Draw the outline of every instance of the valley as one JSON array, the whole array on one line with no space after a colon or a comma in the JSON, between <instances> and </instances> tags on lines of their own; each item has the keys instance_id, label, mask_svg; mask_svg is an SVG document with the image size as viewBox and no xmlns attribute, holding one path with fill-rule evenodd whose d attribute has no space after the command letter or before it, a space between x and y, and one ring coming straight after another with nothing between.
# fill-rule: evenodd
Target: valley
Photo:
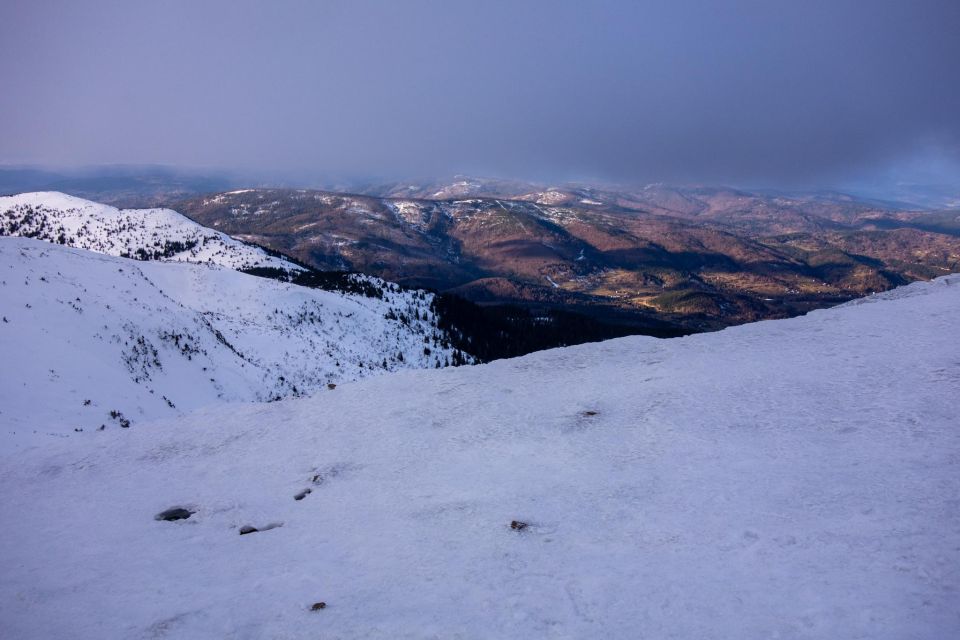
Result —
<instances>
[{"instance_id":1,"label":"valley","mask_svg":"<svg viewBox=\"0 0 960 640\"><path fill-rule=\"evenodd\" d=\"M371 195L302 190L246 189L177 202L177 208L202 224L286 254L317 268L357 270L404 284L451 293L484 305L511 303L537 309L565 309L645 334L653 321L665 322L679 332L704 331L761 319L788 317L916 280L931 278L960 269L960 244L955 213L908 212L836 194L810 194L788 197L719 189L654 186L617 192L592 188L551 188L529 191L535 186L474 180L443 186L370 188Z\"/></svg>"}]
</instances>

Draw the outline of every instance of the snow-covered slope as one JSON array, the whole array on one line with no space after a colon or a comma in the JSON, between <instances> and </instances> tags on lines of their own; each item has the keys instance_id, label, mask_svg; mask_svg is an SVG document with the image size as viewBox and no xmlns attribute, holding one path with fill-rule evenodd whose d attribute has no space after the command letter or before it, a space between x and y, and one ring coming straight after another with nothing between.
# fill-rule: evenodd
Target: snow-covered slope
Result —
<instances>
[{"instance_id":1,"label":"snow-covered slope","mask_svg":"<svg viewBox=\"0 0 960 640\"><path fill-rule=\"evenodd\" d=\"M23 238L0 238L0 353L3 359L3 378L0 387L0 430L30 440L35 436L76 434L75 429L117 428L125 420L136 423L219 402L267 400L313 392L332 384L405 368L420 368L448 364L453 355L430 310L431 294L383 288L383 299L316 290L252 276L217 266L129 260Z\"/></svg>"},{"instance_id":2,"label":"snow-covered slope","mask_svg":"<svg viewBox=\"0 0 960 640\"><path fill-rule=\"evenodd\" d=\"M268 254L260 248L245 244L219 232L197 224L177 212L167 209L121 209L56 192L34 192L0 198L0 235L29 237L106 254L148 260L162 260L213 264L236 269L259 267L273 267L288 270L301 270L297 265Z\"/></svg>"},{"instance_id":3,"label":"snow-covered slope","mask_svg":"<svg viewBox=\"0 0 960 640\"><path fill-rule=\"evenodd\" d=\"M960 637L960 430L958 426L960 277L946 277L797 319L766 322L667 341L636 337L545 352L475 367L404 372L351 383L313 397L262 405L228 405L127 430L86 432L24 451L1 447L0 636L14 638L800 638L940 639ZM177 505L195 512L186 521L157 521L154 514ZM5 369L5 381L20 380L19 369ZM241 536L243 525L265 529L278 526Z\"/></svg>"}]
</instances>

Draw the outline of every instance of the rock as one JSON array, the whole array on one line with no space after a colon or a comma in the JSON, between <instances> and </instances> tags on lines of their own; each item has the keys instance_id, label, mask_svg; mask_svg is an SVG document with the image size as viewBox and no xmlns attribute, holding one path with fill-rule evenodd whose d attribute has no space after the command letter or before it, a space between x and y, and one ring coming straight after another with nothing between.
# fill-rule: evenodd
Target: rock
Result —
<instances>
[{"instance_id":1,"label":"rock","mask_svg":"<svg viewBox=\"0 0 960 640\"><path fill-rule=\"evenodd\" d=\"M159 521L173 521L190 518L193 513L196 512L180 507L173 507L162 512L156 515L155 519Z\"/></svg>"},{"instance_id":2,"label":"rock","mask_svg":"<svg viewBox=\"0 0 960 640\"><path fill-rule=\"evenodd\" d=\"M583 416L587 417L591 417L597 415L598 413L597 411L593 410L588 410L583 412Z\"/></svg>"},{"instance_id":3,"label":"rock","mask_svg":"<svg viewBox=\"0 0 960 640\"><path fill-rule=\"evenodd\" d=\"M312 493L312 490L309 488L307 488L302 491L294 496L295 501L299 501L305 498L308 494Z\"/></svg>"},{"instance_id":4,"label":"rock","mask_svg":"<svg viewBox=\"0 0 960 640\"><path fill-rule=\"evenodd\" d=\"M321 601L322 602L317 602L312 605L310 609L312 611L318 611L326 608L326 603Z\"/></svg>"},{"instance_id":5,"label":"rock","mask_svg":"<svg viewBox=\"0 0 960 640\"><path fill-rule=\"evenodd\" d=\"M529 524L521 521L513 520L510 525L510 529L520 531L526 529L529 525Z\"/></svg>"},{"instance_id":6,"label":"rock","mask_svg":"<svg viewBox=\"0 0 960 640\"><path fill-rule=\"evenodd\" d=\"M328 389L331 390L335 389L337 385L333 383L328 383L327 386Z\"/></svg>"},{"instance_id":7,"label":"rock","mask_svg":"<svg viewBox=\"0 0 960 640\"><path fill-rule=\"evenodd\" d=\"M280 527L284 524L281 522L274 522L262 526L258 528L250 525L245 525L241 527L239 531L240 535L244 535L257 532L262 532L270 530L276 528Z\"/></svg>"}]
</instances>

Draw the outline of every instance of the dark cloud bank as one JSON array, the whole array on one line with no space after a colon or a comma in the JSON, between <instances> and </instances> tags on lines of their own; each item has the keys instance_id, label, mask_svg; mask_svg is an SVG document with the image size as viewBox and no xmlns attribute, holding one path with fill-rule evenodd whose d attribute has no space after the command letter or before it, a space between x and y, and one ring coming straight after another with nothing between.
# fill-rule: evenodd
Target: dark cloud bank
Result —
<instances>
[{"instance_id":1,"label":"dark cloud bank","mask_svg":"<svg viewBox=\"0 0 960 640\"><path fill-rule=\"evenodd\" d=\"M771 184L827 183L896 173L897 167L950 175L960 154L960 3L955 0L580 2L67 2L8 0L0 5L0 162L45 164L140 163L224 167L301 176L365 174L392 177L472 173L552 180L685 181Z\"/></svg>"}]
</instances>

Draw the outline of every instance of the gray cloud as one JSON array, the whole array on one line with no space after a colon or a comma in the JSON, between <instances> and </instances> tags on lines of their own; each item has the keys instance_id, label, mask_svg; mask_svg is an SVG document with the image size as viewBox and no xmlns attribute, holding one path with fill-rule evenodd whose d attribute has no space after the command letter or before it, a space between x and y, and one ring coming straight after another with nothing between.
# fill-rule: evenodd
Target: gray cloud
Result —
<instances>
[{"instance_id":1,"label":"gray cloud","mask_svg":"<svg viewBox=\"0 0 960 640\"><path fill-rule=\"evenodd\" d=\"M147 162L317 174L442 175L463 172L550 179L680 180L780 183L826 180L890 163L929 147L956 160L960 155L960 4L954 0L869 0L609 2L153 2L53 2L9 0L0 7L0 161L67 164Z\"/></svg>"}]
</instances>

